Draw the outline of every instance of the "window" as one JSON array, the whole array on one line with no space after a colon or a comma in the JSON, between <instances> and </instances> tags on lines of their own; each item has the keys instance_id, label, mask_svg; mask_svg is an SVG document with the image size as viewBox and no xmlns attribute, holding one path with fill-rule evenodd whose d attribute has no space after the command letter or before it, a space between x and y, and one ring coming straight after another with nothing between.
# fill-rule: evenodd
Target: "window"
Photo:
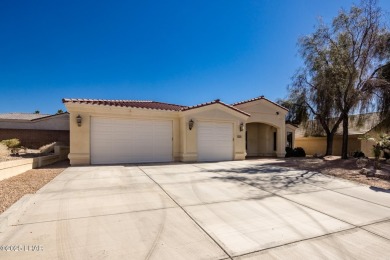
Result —
<instances>
[{"instance_id":1,"label":"window","mask_svg":"<svg viewBox=\"0 0 390 260\"><path fill-rule=\"evenodd\" d=\"M291 132L287 132L287 140L286 147L288 147L292 149L293 147L293 133Z\"/></svg>"},{"instance_id":2,"label":"window","mask_svg":"<svg viewBox=\"0 0 390 260\"><path fill-rule=\"evenodd\" d=\"M275 152L277 149L277 132L274 132L273 137L274 140L273 145L274 147L273 148Z\"/></svg>"}]
</instances>

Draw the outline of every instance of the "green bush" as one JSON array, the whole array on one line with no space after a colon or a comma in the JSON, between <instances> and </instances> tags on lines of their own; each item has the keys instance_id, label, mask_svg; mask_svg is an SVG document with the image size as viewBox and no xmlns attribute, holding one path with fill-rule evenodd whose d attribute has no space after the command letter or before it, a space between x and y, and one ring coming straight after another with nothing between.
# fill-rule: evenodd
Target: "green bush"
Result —
<instances>
[{"instance_id":1,"label":"green bush","mask_svg":"<svg viewBox=\"0 0 390 260\"><path fill-rule=\"evenodd\" d=\"M355 151L353 155L354 158L360 158L365 157L365 154L363 152L359 151Z\"/></svg>"},{"instance_id":2,"label":"green bush","mask_svg":"<svg viewBox=\"0 0 390 260\"><path fill-rule=\"evenodd\" d=\"M292 148L288 147L286 147L285 150L286 152L285 157L293 157L294 156L294 152Z\"/></svg>"},{"instance_id":3,"label":"green bush","mask_svg":"<svg viewBox=\"0 0 390 260\"><path fill-rule=\"evenodd\" d=\"M305 150L301 147L297 147L293 149L288 147L286 147L286 153L285 157L305 157L306 155Z\"/></svg>"},{"instance_id":4,"label":"green bush","mask_svg":"<svg viewBox=\"0 0 390 260\"><path fill-rule=\"evenodd\" d=\"M5 145L9 148L19 148L21 145L20 140L15 138L11 139L5 140L3 140L0 142Z\"/></svg>"},{"instance_id":5,"label":"green bush","mask_svg":"<svg viewBox=\"0 0 390 260\"><path fill-rule=\"evenodd\" d=\"M306 155L305 150L301 147L297 147L295 148L294 149L294 157L305 157Z\"/></svg>"}]
</instances>

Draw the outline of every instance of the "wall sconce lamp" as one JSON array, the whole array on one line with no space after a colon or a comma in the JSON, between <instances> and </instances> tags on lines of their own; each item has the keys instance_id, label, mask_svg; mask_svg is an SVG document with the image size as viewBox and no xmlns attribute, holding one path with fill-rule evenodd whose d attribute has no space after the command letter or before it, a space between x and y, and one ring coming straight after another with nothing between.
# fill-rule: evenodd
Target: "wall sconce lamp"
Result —
<instances>
[{"instance_id":1,"label":"wall sconce lamp","mask_svg":"<svg viewBox=\"0 0 390 260\"><path fill-rule=\"evenodd\" d=\"M277 110L276 115L279 115L279 112Z\"/></svg>"},{"instance_id":2,"label":"wall sconce lamp","mask_svg":"<svg viewBox=\"0 0 390 260\"><path fill-rule=\"evenodd\" d=\"M244 125L242 122L239 126L240 133L241 132L244 130Z\"/></svg>"},{"instance_id":3,"label":"wall sconce lamp","mask_svg":"<svg viewBox=\"0 0 390 260\"><path fill-rule=\"evenodd\" d=\"M194 125L194 121L191 119L189 122L189 130L193 130L192 129Z\"/></svg>"},{"instance_id":4,"label":"wall sconce lamp","mask_svg":"<svg viewBox=\"0 0 390 260\"><path fill-rule=\"evenodd\" d=\"M82 123L82 118L79 114L76 118L76 119L77 124L80 128Z\"/></svg>"}]
</instances>

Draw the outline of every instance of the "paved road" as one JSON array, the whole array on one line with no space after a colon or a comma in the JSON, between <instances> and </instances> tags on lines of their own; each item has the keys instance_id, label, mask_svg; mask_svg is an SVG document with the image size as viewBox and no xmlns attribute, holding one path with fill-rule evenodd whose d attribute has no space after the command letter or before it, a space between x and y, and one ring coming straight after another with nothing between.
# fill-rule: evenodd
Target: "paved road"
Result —
<instances>
[{"instance_id":1,"label":"paved road","mask_svg":"<svg viewBox=\"0 0 390 260\"><path fill-rule=\"evenodd\" d=\"M26 198L0 217L0 259L199 259L322 259L390 259L390 193L354 183L311 172L295 170L271 165L277 159L189 164L70 167L34 195ZM4 251L6 245L10 246L21 251Z\"/></svg>"}]
</instances>

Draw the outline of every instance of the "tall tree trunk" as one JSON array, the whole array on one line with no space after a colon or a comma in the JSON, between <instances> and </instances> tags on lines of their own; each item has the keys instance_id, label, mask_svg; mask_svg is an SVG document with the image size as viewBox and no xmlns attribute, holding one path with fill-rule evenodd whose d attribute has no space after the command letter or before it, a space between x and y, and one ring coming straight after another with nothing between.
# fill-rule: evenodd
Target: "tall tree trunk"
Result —
<instances>
[{"instance_id":1,"label":"tall tree trunk","mask_svg":"<svg viewBox=\"0 0 390 260\"><path fill-rule=\"evenodd\" d=\"M342 159L348 159L348 129L349 125L348 118L348 114L344 113L343 116L343 128L342 145L342 150L341 155Z\"/></svg>"},{"instance_id":2,"label":"tall tree trunk","mask_svg":"<svg viewBox=\"0 0 390 260\"><path fill-rule=\"evenodd\" d=\"M327 141L326 154L324 155L332 155L333 153L333 146L334 132L333 134L332 132L327 134Z\"/></svg>"}]
</instances>

